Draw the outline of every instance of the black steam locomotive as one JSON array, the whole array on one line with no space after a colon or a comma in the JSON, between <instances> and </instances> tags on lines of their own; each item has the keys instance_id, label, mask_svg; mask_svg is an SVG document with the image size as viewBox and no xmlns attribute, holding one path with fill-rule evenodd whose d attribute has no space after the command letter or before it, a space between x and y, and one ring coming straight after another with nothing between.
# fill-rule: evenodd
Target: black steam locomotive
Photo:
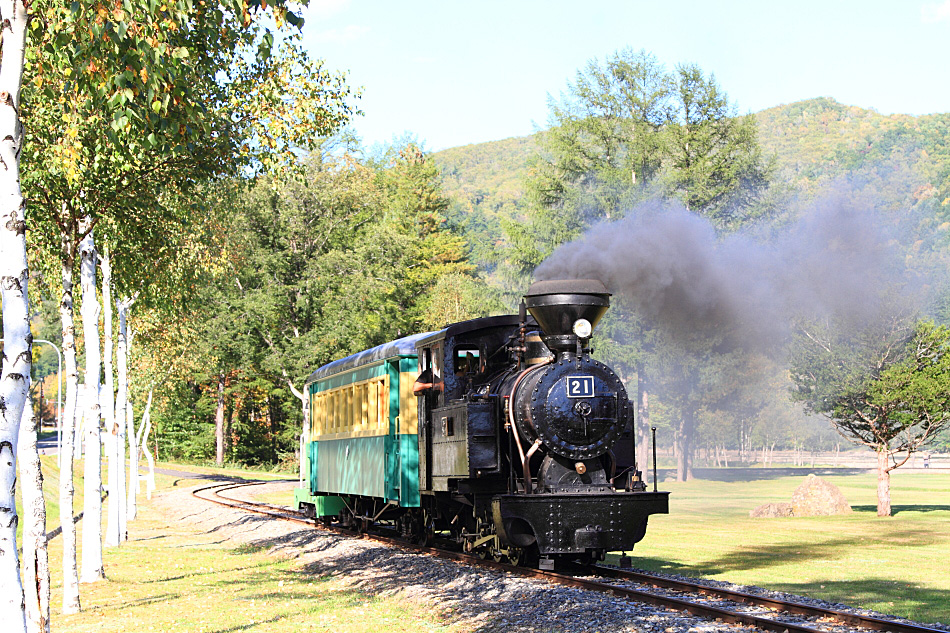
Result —
<instances>
[{"instance_id":1,"label":"black steam locomotive","mask_svg":"<svg viewBox=\"0 0 950 633\"><path fill-rule=\"evenodd\" d=\"M401 340L337 361L316 371L308 381L313 427L302 448L307 458L301 475L308 485L296 495L300 507L318 517L360 527L385 522L423 543L437 535L456 541L467 552L552 569L556 560L599 560L609 551L629 551L644 536L649 515L668 512L668 492L648 491L635 460L632 405L617 374L589 356L592 331L609 306L609 294L601 282L592 280L536 281L525 296L520 315L484 318L450 325L440 331Z\"/></svg>"}]
</instances>

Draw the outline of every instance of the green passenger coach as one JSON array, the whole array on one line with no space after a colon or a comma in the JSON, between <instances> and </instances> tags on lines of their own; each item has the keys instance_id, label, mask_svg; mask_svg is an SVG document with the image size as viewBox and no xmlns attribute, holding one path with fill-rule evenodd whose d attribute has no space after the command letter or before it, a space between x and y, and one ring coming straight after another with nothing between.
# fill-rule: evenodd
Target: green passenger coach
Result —
<instances>
[{"instance_id":1,"label":"green passenger coach","mask_svg":"<svg viewBox=\"0 0 950 633\"><path fill-rule=\"evenodd\" d=\"M420 505L417 398L411 392L418 373L416 343L429 334L422 334L393 341L330 363L314 371L306 381L305 388L309 399L310 425L301 436L300 485L295 491L295 505L309 516L321 519L338 516L346 525L353 516L379 516L392 507L414 508Z\"/></svg>"}]
</instances>

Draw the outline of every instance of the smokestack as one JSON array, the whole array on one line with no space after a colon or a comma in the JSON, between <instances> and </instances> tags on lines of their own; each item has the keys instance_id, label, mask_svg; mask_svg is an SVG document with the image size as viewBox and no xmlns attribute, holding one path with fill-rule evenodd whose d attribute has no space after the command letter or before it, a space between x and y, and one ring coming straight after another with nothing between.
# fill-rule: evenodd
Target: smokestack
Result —
<instances>
[{"instance_id":1,"label":"smokestack","mask_svg":"<svg viewBox=\"0 0 950 633\"><path fill-rule=\"evenodd\" d=\"M531 285L525 296L525 302L528 310L541 327L545 344L554 352L575 350L579 337L583 342L590 338L592 331L609 307L610 294L601 281L592 279L557 280L539 281Z\"/></svg>"}]
</instances>

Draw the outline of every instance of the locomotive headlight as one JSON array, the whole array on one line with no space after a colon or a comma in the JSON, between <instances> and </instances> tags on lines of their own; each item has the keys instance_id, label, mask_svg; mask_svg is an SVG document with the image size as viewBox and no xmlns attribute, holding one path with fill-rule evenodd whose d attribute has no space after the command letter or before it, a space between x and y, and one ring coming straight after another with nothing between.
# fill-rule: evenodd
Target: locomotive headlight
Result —
<instances>
[{"instance_id":1,"label":"locomotive headlight","mask_svg":"<svg viewBox=\"0 0 950 633\"><path fill-rule=\"evenodd\" d=\"M573 331L579 338L589 338L592 332L592 325L588 320L581 318L574 322L573 327Z\"/></svg>"}]
</instances>

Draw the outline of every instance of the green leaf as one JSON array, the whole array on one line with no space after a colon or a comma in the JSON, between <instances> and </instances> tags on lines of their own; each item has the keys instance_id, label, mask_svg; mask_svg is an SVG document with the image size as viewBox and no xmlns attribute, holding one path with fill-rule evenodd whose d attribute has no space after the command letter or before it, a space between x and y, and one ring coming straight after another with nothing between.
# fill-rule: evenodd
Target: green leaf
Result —
<instances>
[{"instance_id":1,"label":"green leaf","mask_svg":"<svg viewBox=\"0 0 950 633\"><path fill-rule=\"evenodd\" d=\"M285 13L285 18L287 22L299 29L303 27L305 19L295 14L288 8Z\"/></svg>"}]
</instances>

